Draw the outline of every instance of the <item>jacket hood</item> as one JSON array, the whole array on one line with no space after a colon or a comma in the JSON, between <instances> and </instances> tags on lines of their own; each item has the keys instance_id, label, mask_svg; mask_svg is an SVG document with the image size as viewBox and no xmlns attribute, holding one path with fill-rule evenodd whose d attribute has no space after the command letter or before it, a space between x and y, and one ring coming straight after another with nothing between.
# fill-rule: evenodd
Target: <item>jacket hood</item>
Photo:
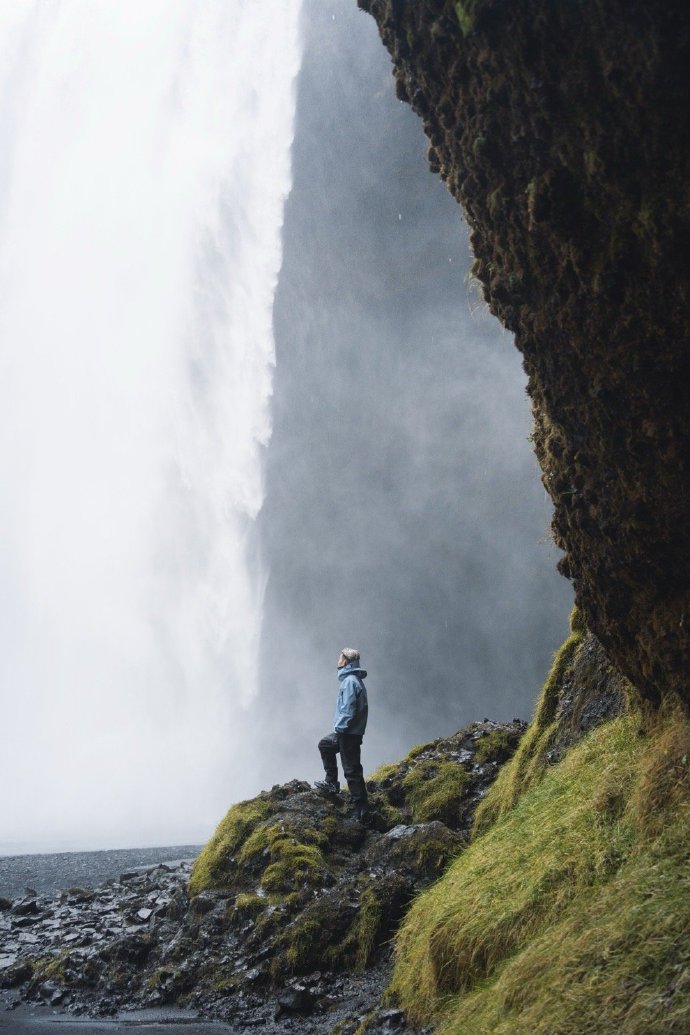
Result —
<instances>
[{"instance_id":1,"label":"jacket hood","mask_svg":"<svg viewBox=\"0 0 690 1035\"><path fill-rule=\"evenodd\" d=\"M367 671L361 668L359 661L352 661L342 668L338 669L338 678L340 679L344 678L344 676L352 674L356 675L363 679L367 677Z\"/></svg>"}]
</instances>

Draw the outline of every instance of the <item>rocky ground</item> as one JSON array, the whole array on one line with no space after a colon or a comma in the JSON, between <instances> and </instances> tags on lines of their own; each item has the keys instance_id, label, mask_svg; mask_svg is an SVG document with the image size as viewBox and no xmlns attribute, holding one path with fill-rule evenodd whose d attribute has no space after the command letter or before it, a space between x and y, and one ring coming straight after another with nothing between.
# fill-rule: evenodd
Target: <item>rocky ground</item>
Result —
<instances>
[{"instance_id":1,"label":"rocky ground","mask_svg":"<svg viewBox=\"0 0 690 1035\"><path fill-rule=\"evenodd\" d=\"M22 896L26 887L34 889L37 894L53 896L59 892L73 887L94 888L111 880L126 871L154 866L162 862L166 863L196 859L203 845L192 845L146 848L117 849L0 855L0 897L14 899Z\"/></svg>"},{"instance_id":2,"label":"rocky ground","mask_svg":"<svg viewBox=\"0 0 690 1035\"><path fill-rule=\"evenodd\" d=\"M516 720L513 724L475 723L449 738L417 747L402 762L380 769L369 783L373 817L366 825L355 820L344 794L328 800L299 780L275 788L232 808L194 867L184 862L132 870L94 890L72 888L52 898L28 890L18 900L0 900L0 985L7 1009L22 1003L43 1003L63 1012L97 1017L126 1016L126 1011L174 1007L230 1023L233 1032L258 1027L270 1032L356 1033L411 1032L401 1011L383 997L390 973L391 939L415 892L436 878L466 842L474 813L501 764L514 751L525 725Z\"/></svg>"}]
</instances>

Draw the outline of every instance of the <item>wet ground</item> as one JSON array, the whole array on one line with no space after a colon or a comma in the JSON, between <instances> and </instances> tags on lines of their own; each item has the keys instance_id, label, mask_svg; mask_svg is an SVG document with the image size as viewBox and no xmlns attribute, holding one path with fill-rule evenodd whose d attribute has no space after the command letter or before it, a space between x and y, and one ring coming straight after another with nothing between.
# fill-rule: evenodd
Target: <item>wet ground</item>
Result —
<instances>
[{"instance_id":1,"label":"wet ground","mask_svg":"<svg viewBox=\"0 0 690 1035\"><path fill-rule=\"evenodd\" d=\"M90 852L71 852L0 856L0 895L11 899L20 896L28 886L41 894L53 894L72 887L94 888L126 871L163 862L195 858L200 846L188 845L156 848L107 850ZM49 1008L20 1005L12 1009L16 998L12 992L0 992L0 1034L7 1035L84 1035L91 1032L115 1035L119 1033L141 1031L151 1035L166 1035L176 1028L188 1035L232 1035L234 1029L225 1024L199 1021L195 1015L181 1011L142 1011L116 1019L81 1018L57 1013Z\"/></svg>"},{"instance_id":2,"label":"wet ground","mask_svg":"<svg viewBox=\"0 0 690 1035\"><path fill-rule=\"evenodd\" d=\"M158 848L121 849L85 852L67 852L47 854L13 855L0 856L0 896L12 900L24 894L27 887L42 895L53 895L60 891L75 887L86 888L95 888L127 871L164 862L195 858L202 846L196 845L188 845Z\"/></svg>"},{"instance_id":3,"label":"wet ground","mask_svg":"<svg viewBox=\"0 0 690 1035\"><path fill-rule=\"evenodd\" d=\"M57 1013L45 1008L32 1008L21 1006L12 1011L3 1010L0 1005L0 1032L5 1035L85 1035L92 1032L113 1035L120 1033L141 1031L149 1035L167 1035L176 1028L185 1035L234 1035L235 1029L223 1023L200 1021L192 1014L181 1011L141 1011L119 1019L107 1020L75 1017Z\"/></svg>"},{"instance_id":4,"label":"wet ground","mask_svg":"<svg viewBox=\"0 0 690 1035\"><path fill-rule=\"evenodd\" d=\"M259 1028L268 1035L329 1035L338 1022L346 1022L342 1033L351 1035L378 1002L390 976L387 961L354 974L315 973L307 977L287 980L274 988L246 961L237 960L236 979L244 977L248 986L217 990L200 980L193 1002L181 1008L171 1004L171 999L187 971L197 980L209 964L231 974L234 940L242 937L235 924L227 920L227 899L201 896L191 906L187 892L191 862L170 862L129 869L92 890L85 887L43 895L25 893L13 903L0 901L0 1035L83 1035L87 1032L120 1033L136 1030L158 1035L175 1030L201 1035L247 1035ZM406 1031L400 1011L389 1010L372 1035ZM180 960L174 967L161 966L160 953L185 938ZM94 883L87 872L81 885ZM44 971L47 965L57 965L57 972Z\"/></svg>"}]
</instances>

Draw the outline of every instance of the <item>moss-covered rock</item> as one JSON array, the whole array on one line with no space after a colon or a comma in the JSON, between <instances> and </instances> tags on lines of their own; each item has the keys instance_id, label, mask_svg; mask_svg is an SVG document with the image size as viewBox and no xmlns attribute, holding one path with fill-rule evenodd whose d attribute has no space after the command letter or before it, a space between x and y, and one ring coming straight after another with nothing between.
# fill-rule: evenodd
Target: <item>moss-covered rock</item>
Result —
<instances>
[{"instance_id":1,"label":"moss-covered rock","mask_svg":"<svg viewBox=\"0 0 690 1035\"><path fill-rule=\"evenodd\" d=\"M84 990L95 989L101 976L100 968L95 960L81 949L63 950L56 955L43 958L35 961L29 983L29 993L37 992L47 985L54 989L59 988Z\"/></svg>"},{"instance_id":2,"label":"moss-covered rock","mask_svg":"<svg viewBox=\"0 0 690 1035\"><path fill-rule=\"evenodd\" d=\"M454 831L466 833L470 829L477 804L495 777L499 765L514 753L527 725L517 720L506 725L487 721L472 724L452 736L414 747L400 763L382 766L367 782L380 808L385 807L393 824L423 824L438 821Z\"/></svg>"},{"instance_id":3,"label":"moss-covered rock","mask_svg":"<svg viewBox=\"0 0 690 1035\"><path fill-rule=\"evenodd\" d=\"M345 798L329 800L303 784L294 782L232 807L195 865L190 884L193 909L210 925L224 922L218 910L224 908L225 923L242 933L247 952L270 958L270 978L275 981L320 967L344 971L366 966L391 935L415 890L439 876L454 854L462 848L463 840L441 822L399 825L400 811L390 806L377 784L373 784L372 802L379 800L390 821L378 812L369 830L351 818ZM433 769L429 752L419 763L418 783L430 784L425 796L409 780L404 793L410 791L414 803L408 812L438 798L438 775L449 762L441 762ZM455 776L445 794L464 788L464 768L454 765ZM210 969L206 980L217 983L218 975ZM410 767L398 780L401 784L417 766Z\"/></svg>"},{"instance_id":4,"label":"moss-covered rock","mask_svg":"<svg viewBox=\"0 0 690 1035\"><path fill-rule=\"evenodd\" d=\"M396 826L380 837L373 839L362 853L362 860L369 871L391 871L406 876L416 884L432 881L442 873L451 859L457 855L466 843L465 839L448 828L445 824L437 820L429 823Z\"/></svg>"},{"instance_id":5,"label":"moss-covered rock","mask_svg":"<svg viewBox=\"0 0 690 1035\"><path fill-rule=\"evenodd\" d=\"M572 579L586 622L617 668L655 706L664 695L677 695L690 705L690 537L690 495L687 490L687 457L690 453L690 263L690 127L688 122L690 9L684 0L585 0L559 4L546 0L421 0L358 0L374 16L394 62L398 95L420 114L430 141L429 162L464 208L472 230L475 272L492 312L513 332L528 374L535 419L534 446L554 508L553 538L566 553L558 567Z\"/></svg>"},{"instance_id":6,"label":"moss-covered rock","mask_svg":"<svg viewBox=\"0 0 690 1035\"><path fill-rule=\"evenodd\" d=\"M195 864L190 881L191 909L204 927L237 938L247 958L266 961L265 978L274 982L318 968L346 971L368 966L389 940L414 893L440 876L465 844L476 806L495 777L500 761L515 750L525 726L517 720L510 724L475 723L450 737L415 747L403 761L380 768L368 781L372 819L367 827L353 819L345 795L327 799L299 780L275 788L231 808ZM227 966L218 974L210 964L200 980L215 988L218 981L229 988ZM174 970L180 960L174 955L165 964ZM234 980L242 985L241 973Z\"/></svg>"},{"instance_id":7,"label":"moss-covered rock","mask_svg":"<svg viewBox=\"0 0 690 1035\"><path fill-rule=\"evenodd\" d=\"M218 826L214 834L196 861L190 882L190 893L197 894L208 888L232 887L240 870L236 856L249 835L261 823L277 809L277 803L267 794L263 794L254 799L233 805Z\"/></svg>"},{"instance_id":8,"label":"moss-covered rock","mask_svg":"<svg viewBox=\"0 0 690 1035\"><path fill-rule=\"evenodd\" d=\"M328 881L329 872L322 849L328 842L328 837L299 817L279 813L257 826L242 845L237 858L238 873L260 872L260 886L268 893L289 893L304 887L319 887Z\"/></svg>"}]
</instances>

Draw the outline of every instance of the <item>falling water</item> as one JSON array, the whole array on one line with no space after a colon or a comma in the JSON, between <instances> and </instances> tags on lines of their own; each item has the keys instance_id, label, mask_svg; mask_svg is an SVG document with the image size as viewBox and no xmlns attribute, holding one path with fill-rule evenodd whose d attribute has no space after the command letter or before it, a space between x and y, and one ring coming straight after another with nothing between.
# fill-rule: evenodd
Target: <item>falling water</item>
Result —
<instances>
[{"instance_id":1,"label":"falling water","mask_svg":"<svg viewBox=\"0 0 690 1035\"><path fill-rule=\"evenodd\" d=\"M270 436L273 297L280 265L283 204L289 189L300 0L48 0L5 2L0 10L0 659L2 697L0 843L148 844L202 836L228 803L250 788L244 708L255 691L263 580L251 529L262 502L262 452Z\"/></svg>"}]
</instances>

